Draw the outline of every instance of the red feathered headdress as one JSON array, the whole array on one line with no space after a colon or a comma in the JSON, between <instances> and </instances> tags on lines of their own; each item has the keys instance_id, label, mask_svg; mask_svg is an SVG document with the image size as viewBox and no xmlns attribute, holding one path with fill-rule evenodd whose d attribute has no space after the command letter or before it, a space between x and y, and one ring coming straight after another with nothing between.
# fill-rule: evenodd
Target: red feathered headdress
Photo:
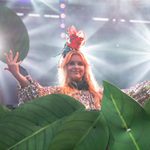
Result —
<instances>
[{"instance_id":1,"label":"red feathered headdress","mask_svg":"<svg viewBox=\"0 0 150 150\"><path fill-rule=\"evenodd\" d=\"M77 29L73 26L72 26L68 28L67 33L68 33L67 44L68 46L74 49L75 48L76 50L76 45L83 46L85 43L85 38L86 40L84 32L80 30L78 32Z\"/></svg>"}]
</instances>

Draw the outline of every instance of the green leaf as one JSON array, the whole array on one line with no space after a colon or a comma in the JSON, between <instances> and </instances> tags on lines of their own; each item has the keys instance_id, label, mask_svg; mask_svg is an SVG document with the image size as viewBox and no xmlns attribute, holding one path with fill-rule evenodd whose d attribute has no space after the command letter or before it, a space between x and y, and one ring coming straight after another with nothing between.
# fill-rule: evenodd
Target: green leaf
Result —
<instances>
[{"instance_id":1,"label":"green leaf","mask_svg":"<svg viewBox=\"0 0 150 150\"><path fill-rule=\"evenodd\" d=\"M147 100L144 105L144 109L149 116L150 116L150 100Z\"/></svg>"},{"instance_id":2,"label":"green leaf","mask_svg":"<svg viewBox=\"0 0 150 150\"><path fill-rule=\"evenodd\" d=\"M106 150L106 147L108 143L109 134L107 125L106 124L105 120L102 114L97 111L92 111L90 112L87 111L83 112L79 112L75 113L68 117L66 119L62 124L57 132L55 137L54 137L52 142L49 148L51 150L92 150L90 149L97 150Z\"/></svg>"},{"instance_id":3,"label":"green leaf","mask_svg":"<svg viewBox=\"0 0 150 150\"><path fill-rule=\"evenodd\" d=\"M1 120L4 116L5 117L6 114L10 111L7 107L0 105L0 118Z\"/></svg>"},{"instance_id":4,"label":"green leaf","mask_svg":"<svg viewBox=\"0 0 150 150\"><path fill-rule=\"evenodd\" d=\"M109 138L108 132L108 128L102 115L98 111L96 112L93 111L89 112L76 112L71 115L67 117L54 122L40 129L35 133L28 137L24 139L9 149L13 150L17 149L22 150L30 149L34 150L44 150L48 149L48 145L50 145L50 150L57 150L55 149L62 150L69 150L73 149L78 150L87 149L85 150L90 150L92 149L97 150L102 149L100 150L105 150L108 142L108 136Z\"/></svg>"},{"instance_id":5,"label":"green leaf","mask_svg":"<svg viewBox=\"0 0 150 150\"><path fill-rule=\"evenodd\" d=\"M64 95L60 95L52 94L54 95L50 95L33 100L21 106L7 114L4 118L0 120L0 148L1 150L6 149L14 149L24 141L28 141L32 136L34 138L33 142L35 142L37 137L36 138L36 134L38 134L40 130L46 129L50 124L62 118L71 114L76 111L79 111L84 110L84 106L76 100L68 96ZM24 146L20 145L22 146L21 150L25 149L26 150L26 147L29 147L31 143L26 142ZM44 145L45 147L48 145Z\"/></svg>"},{"instance_id":6,"label":"green leaf","mask_svg":"<svg viewBox=\"0 0 150 150\"><path fill-rule=\"evenodd\" d=\"M130 97L114 86L108 83L109 82L104 82L104 91L102 107L102 112L106 118L107 121L110 129L110 133L109 150L128 150L126 149L133 150L149 150L150 144L149 140L150 138L150 121L149 117L142 107L134 100Z\"/></svg>"},{"instance_id":7,"label":"green leaf","mask_svg":"<svg viewBox=\"0 0 150 150\"><path fill-rule=\"evenodd\" d=\"M20 55L20 60L23 60L27 55L29 48L29 38L27 30L23 22L19 16L17 16L15 12L14 12L10 9L6 7L2 6L0 6L0 61L1 59L4 63L5 61L4 51L6 53L10 51L8 50L12 49L14 52L19 51Z\"/></svg>"}]
</instances>

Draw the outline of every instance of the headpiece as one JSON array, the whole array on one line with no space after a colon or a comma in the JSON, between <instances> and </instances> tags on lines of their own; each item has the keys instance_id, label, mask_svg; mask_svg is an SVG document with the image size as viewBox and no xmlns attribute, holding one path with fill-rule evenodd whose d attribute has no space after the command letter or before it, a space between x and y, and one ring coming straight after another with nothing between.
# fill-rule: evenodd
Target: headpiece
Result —
<instances>
[{"instance_id":1,"label":"headpiece","mask_svg":"<svg viewBox=\"0 0 150 150\"><path fill-rule=\"evenodd\" d=\"M79 46L79 47L84 45L85 43L85 35L83 31L79 30L79 31L73 26L72 26L68 28L67 33L67 39L66 37L67 43L66 41L64 48L63 47L63 52L62 54L64 58L68 52L72 50L78 50L76 51L80 50L76 47Z\"/></svg>"}]
</instances>

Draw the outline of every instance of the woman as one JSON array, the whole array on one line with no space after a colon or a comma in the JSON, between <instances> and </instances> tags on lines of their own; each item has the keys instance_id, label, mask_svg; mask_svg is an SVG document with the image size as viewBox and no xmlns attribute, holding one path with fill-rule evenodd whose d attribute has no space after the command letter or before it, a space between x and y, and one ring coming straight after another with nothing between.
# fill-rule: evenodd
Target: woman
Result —
<instances>
[{"instance_id":1,"label":"woman","mask_svg":"<svg viewBox=\"0 0 150 150\"><path fill-rule=\"evenodd\" d=\"M12 51L9 52L9 54L6 54L6 59L8 67L9 68L5 68L5 69L10 71L13 75L19 82L20 86L18 94L19 100L19 104L24 103L24 102L38 97L43 96L50 94L66 94L73 97L78 100L83 104L85 105L86 109L100 109L101 107L102 93L102 89L99 87L92 74L88 63L85 57L81 52L80 50L81 46L85 43L85 36L83 32L81 31L77 31L75 27L71 26L68 30L68 37L69 37L67 42L65 45L64 50L62 54L62 58L60 62L59 68L59 72L60 86L56 86L52 87L53 86L45 87L41 86L39 83L33 80L28 76L24 76L20 73L19 66L21 62L18 62L19 53L17 52L15 56L14 57ZM150 97L150 81L145 81L129 89L127 89L121 90L124 92L135 99L138 102L142 105L144 105L145 101L149 99Z\"/></svg>"},{"instance_id":2,"label":"woman","mask_svg":"<svg viewBox=\"0 0 150 150\"><path fill-rule=\"evenodd\" d=\"M21 62L18 62L19 55L18 51L15 56L13 56L13 52L11 51L7 54L6 55L6 59L8 67L9 68L5 68L5 69L10 71L13 75L19 82L20 86L18 94L19 99L19 103L24 103L24 102L38 97L43 96L50 94L65 94L73 97L78 100L83 104L85 105L86 109L100 109L101 104L100 104L102 97L102 91L94 79L90 70L89 64L88 63L85 57L81 52L80 50L81 46L85 43L85 36L83 32L81 31L77 31L75 27L71 26L68 30L68 37L69 37L67 42L65 45L64 50L62 54L62 58L60 61L59 69L60 81L60 86L53 86L45 87L41 86L38 82L34 81L28 76L24 76L20 73L19 66Z\"/></svg>"}]
</instances>

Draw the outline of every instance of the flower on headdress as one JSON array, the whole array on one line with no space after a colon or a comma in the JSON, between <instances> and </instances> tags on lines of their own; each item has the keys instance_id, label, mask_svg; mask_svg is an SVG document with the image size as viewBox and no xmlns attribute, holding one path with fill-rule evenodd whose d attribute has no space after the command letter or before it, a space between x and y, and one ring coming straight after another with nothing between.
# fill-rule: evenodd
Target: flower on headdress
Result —
<instances>
[{"instance_id":1,"label":"flower on headdress","mask_svg":"<svg viewBox=\"0 0 150 150\"><path fill-rule=\"evenodd\" d=\"M78 32L77 30L74 26L70 26L72 27L69 27L67 31L68 35L68 38L67 45L72 48L76 50L80 50L78 49L85 44L85 36L84 32L80 30Z\"/></svg>"},{"instance_id":2,"label":"flower on headdress","mask_svg":"<svg viewBox=\"0 0 150 150\"><path fill-rule=\"evenodd\" d=\"M68 38L67 36L67 41L63 49L63 53L62 54L64 58L68 52L72 50L77 50L77 51L81 49L79 48L85 44L85 36L84 32L80 30L78 32L77 29L73 26L72 26L68 28L67 32Z\"/></svg>"}]
</instances>

